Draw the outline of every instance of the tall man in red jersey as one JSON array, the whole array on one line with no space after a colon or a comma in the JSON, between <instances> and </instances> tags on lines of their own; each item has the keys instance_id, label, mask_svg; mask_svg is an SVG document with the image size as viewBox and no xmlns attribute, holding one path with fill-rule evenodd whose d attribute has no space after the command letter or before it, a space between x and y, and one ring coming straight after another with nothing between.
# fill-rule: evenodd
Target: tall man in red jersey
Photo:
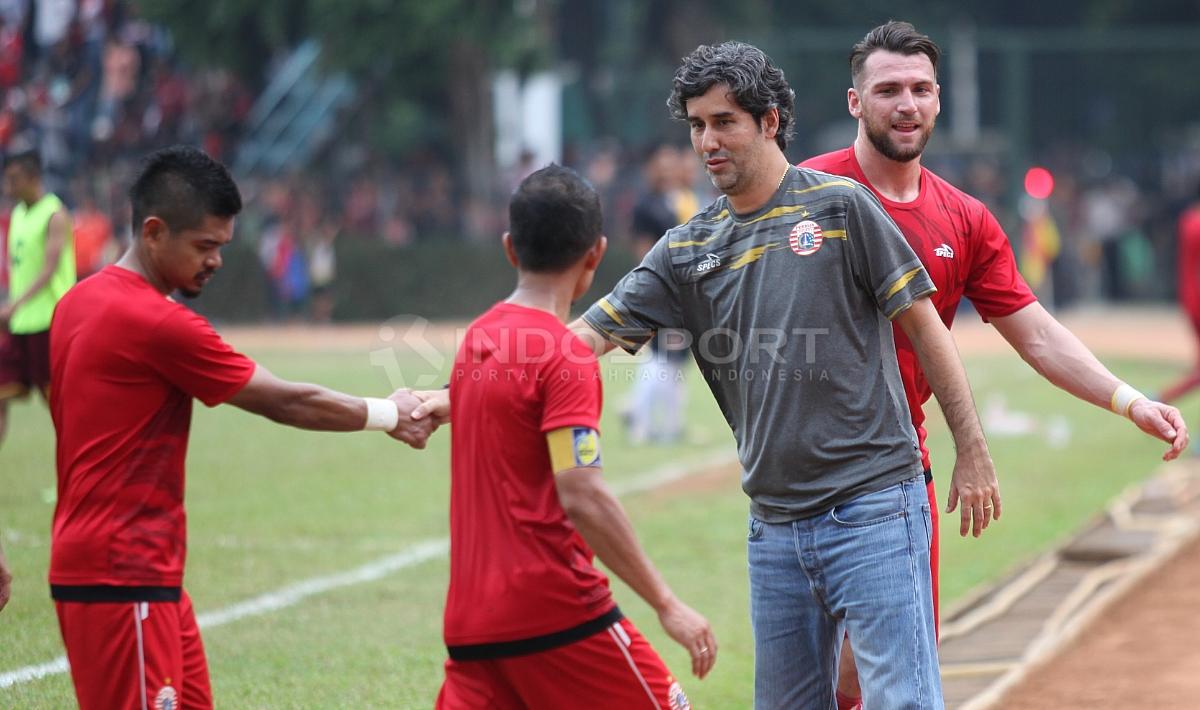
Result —
<instances>
[{"instance_id":1,"label":"tall man in red jersey","mask_svg":"<svg viewBox=\"0 0 1200 710\"><path fill-rule=\"evenodd\" d=\"M159 707L211 708L212 700L206 662L190 599L182 587L185 552L184 467L193 397L210 407L226 402L281 423L302 428L327 431L382 430L421 448L431 426L413 424L400 412L410 412L417 401L401 391L389 399L361 399L318 386L283 381L224 343L207 321L168 297L175 292L196 297L221 265L221 249L230 242L242 198L225 168L195 148L173 147L148 157L130 191L135 240L121 260L78 285L59 302L52 325L50 407L57 434L58 501L54 515L49 579L79 705L84 710Z\"/></svg>"},{"instance_id":2,"label":"tall man in red jersey","mask_svg":"<svg viewBox=\"0 0 1200 710\"><path fill-rule=\"evenodd\" d=\"M1179 303L1189 320L1197 339L1197 361L1193 369L1161 392L1160 396L1163 401L1172 402L1200 386L1200 194L1197 198L1181 215L1178 222L1178 243L1177 286Z\"/></svg>"},{"instance_id":3,"label":"tall man in red jersey","mask_svg":"<svg viewBox=\"0 0 1200 710\"><path fill-rule=\"evenodd\" d=\"M714 663L717 649L708 621L676 598L641 548L621 505L603 482L598 427L602 403L602 385L596 356L564 325L572 302L587 290L605 250L599 199L593 188L571 170L552 165L525 178L510 202L510 230L503 239L508 260L518 269L518 284L512 295L476 320L466 333L451 375L451 569L443 632L450 656L437 706L440 710L598 708L678 710L689 707L687 698L656 652L615 606L605 575L592 565L593 552L655 610L666 632L691 653L694 674L703 679Z\"/></svg>"},{"instance_id":4,"label":"tall man in red jersey","mask_svg":"<svg viewBox=\"0 0 1200 710\"><path fill-rule=\"evenodd\" d=\"M1163 460L1175 459L1188 443L1187 427L1177 409L1146 398L1110 373L1075 336L1055 320L1039 303L1018 272L1008 239L992 214L980 201L962 192L920 165L920 158L941 107L936 72L940 51L935 43L908 23L891 21L872 30L851 50L850 65L853 85L847 93L849 113L858 120L858 136L851 147L809 159L800 165L856 180L873 190L929 272L938 291L930 297L948 328L964 295L1038 373L1054 384L1081 399L1130 418L1140 429L1171 444ZM921 407L932 394L912 347L902 330L894 329L898 358L909 404L921 446L934 525L931 555L936 613L938 551L937 508ZM854 707L860 700L853 654L843 650L839 675L839 707ZM965 536L969 520L964 508L959 533Z\"/></svg>"}]
</instances>

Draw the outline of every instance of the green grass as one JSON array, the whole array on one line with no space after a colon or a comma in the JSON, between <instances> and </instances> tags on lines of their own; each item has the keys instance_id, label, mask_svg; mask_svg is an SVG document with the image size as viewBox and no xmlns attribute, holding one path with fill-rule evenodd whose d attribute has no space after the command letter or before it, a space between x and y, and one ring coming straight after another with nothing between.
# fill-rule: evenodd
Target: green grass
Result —
<instances>
[{"instance_id":1,"label":"green grass","mask_svg":"<svg viewBox=\"0 0 1200 710\"><path fill-rule=\"evenodd\" d=\"M189 557L186 584L200 612L217 609L306 578L343 571L447 533L447 436L437 436L426 452L414 452L378 434L314 434L284 428L227 406L209 410L197 405L188 464ZM441 680L440 614L448 569L444 559L412 566L380 580L311 597L295 606L205 631L217 703L226 707L430 707ZM1069 447L1055 449L1041 436L989 437L1004 493L1004 517L981 539L959 539L955 516L943 516L943 604L948 604L1070 534L1122 489L1152 473L1164 447L1138 434L1128 422L1077 401L1047 385L1013 355L972 360L967 363L980 405L1001 393L1010 407L1038 417L1061 414L1072 428ZM722 648L718 665L706 682L683 681L697 707L748 708L752 675L744 547L747 504L734 474L721 485L630 495L624 502L645 545L679 595L712 620ZM45 581L54 478L52 430L44 406L30 403L14 406L10 435L0 454L0 534L17 578L12 603L0 616L0 673L55 658L62 650ZM689 442L664 448L626 446L616 413L628 382L624 365L608 370L604 424L606 476L620 482L667 464L732 451L732 438L698 377L690 378ZM365 355L263 351L252 355L281 376L318 382L360 394L380 394L391 386ZM0 707L57 708L73 705L68 677L60 675L0 691ZM687 656L663 635L651 611L614 579L617 600L676 670L686 672ZM1162 384L1168 375L1160 365L1118 360L1109 363L1118 374L1146 389ZM935 471L943 499L953 463L948 436L940 422L931 426Z\"/></svg>"}]
</instances>

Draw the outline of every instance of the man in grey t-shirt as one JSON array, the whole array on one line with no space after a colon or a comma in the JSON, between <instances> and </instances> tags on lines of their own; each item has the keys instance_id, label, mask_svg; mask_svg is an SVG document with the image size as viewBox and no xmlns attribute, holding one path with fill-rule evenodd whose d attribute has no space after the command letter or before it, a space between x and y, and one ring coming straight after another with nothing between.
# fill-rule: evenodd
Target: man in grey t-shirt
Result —
<instances>
[{"instance_id":1,"label":"man in grey t-shirt","mask_svg":"<svg viewBox=\"0 0 1200 710\"><path fill-rule=\"evenodd\" d=\"M873 643L855 649L865 698L873 707L926 708L942 706L928 567L930 521L919 453L899 375L889 320L895 319L912 340L953 433L958 452L952 483L962 505L985 511L983 526L999 503L998 486L967 383L952 340L926 297L935 289L922 265L872 194L855 181L791 167L783 153L792 124L793 94L782 74L758 48L733 42L697 48L676 72L670 105L676 117L689 121L693 145L723 197L686 224L669 231L634 270L572 326L600 354L618 345L633 353L659 328L678 328L692 335L692 351L737 440L744 487L752 502L748 551L756 651L755 704L758 708L833 707L837 655L844 629Z\"/></svg>"}]
</instances>

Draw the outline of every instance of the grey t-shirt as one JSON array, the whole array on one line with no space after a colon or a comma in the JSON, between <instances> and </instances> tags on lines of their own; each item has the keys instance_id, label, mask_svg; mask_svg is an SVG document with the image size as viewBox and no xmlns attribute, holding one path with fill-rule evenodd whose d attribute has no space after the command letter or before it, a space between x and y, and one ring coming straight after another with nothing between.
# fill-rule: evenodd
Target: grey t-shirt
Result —
<instances>
[{"instance_id":1,"label":"grey t-shirt","mask_svg":"<svg viewBox=\"0 0 1200 710\"><path fill-rule=\"evenodd\" d=\"M935 289L924 268L878 200L860 183L812 170L791 168L771 201L752 214L734 215L723 196L687 223L666 232L640 264L582 316L589 325L631 353L640 348L658 328L679 328L692 335L691 351L735 436L744 473L742 483L755 517L773 524L816 515L854 498L921 474L920 456L898 369L890 320Z\"/></svg>"}]
</instances>

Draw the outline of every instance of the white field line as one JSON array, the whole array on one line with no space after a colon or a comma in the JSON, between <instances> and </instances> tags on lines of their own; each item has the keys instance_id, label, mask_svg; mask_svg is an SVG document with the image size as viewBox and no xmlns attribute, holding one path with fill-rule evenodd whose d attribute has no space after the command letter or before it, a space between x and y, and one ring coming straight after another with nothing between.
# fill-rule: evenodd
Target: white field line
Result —
<instances>
[{"instance_id":1,"label":"white field line","mask_svg":"<svg viewBox=\"0 0 1200 710\"><path fill-rule=\"evenodd\" d=\"M212 628L245 618L280 610L297 604L309 597L338 589L378 580L403 569L446 556L449 548L448 537L415 543L399 553L384 557L344 572L304 580L215 611L199 614L196 619L201 629ZM613 488L615 493L622 496L654 489L718 466L732 464L737 458L727 449L710 451L681 463L666 465ZM51 661L0 673L0 689L66 672L69 668L66 656L60 656Z\"/></svg>"}]
</instances>

